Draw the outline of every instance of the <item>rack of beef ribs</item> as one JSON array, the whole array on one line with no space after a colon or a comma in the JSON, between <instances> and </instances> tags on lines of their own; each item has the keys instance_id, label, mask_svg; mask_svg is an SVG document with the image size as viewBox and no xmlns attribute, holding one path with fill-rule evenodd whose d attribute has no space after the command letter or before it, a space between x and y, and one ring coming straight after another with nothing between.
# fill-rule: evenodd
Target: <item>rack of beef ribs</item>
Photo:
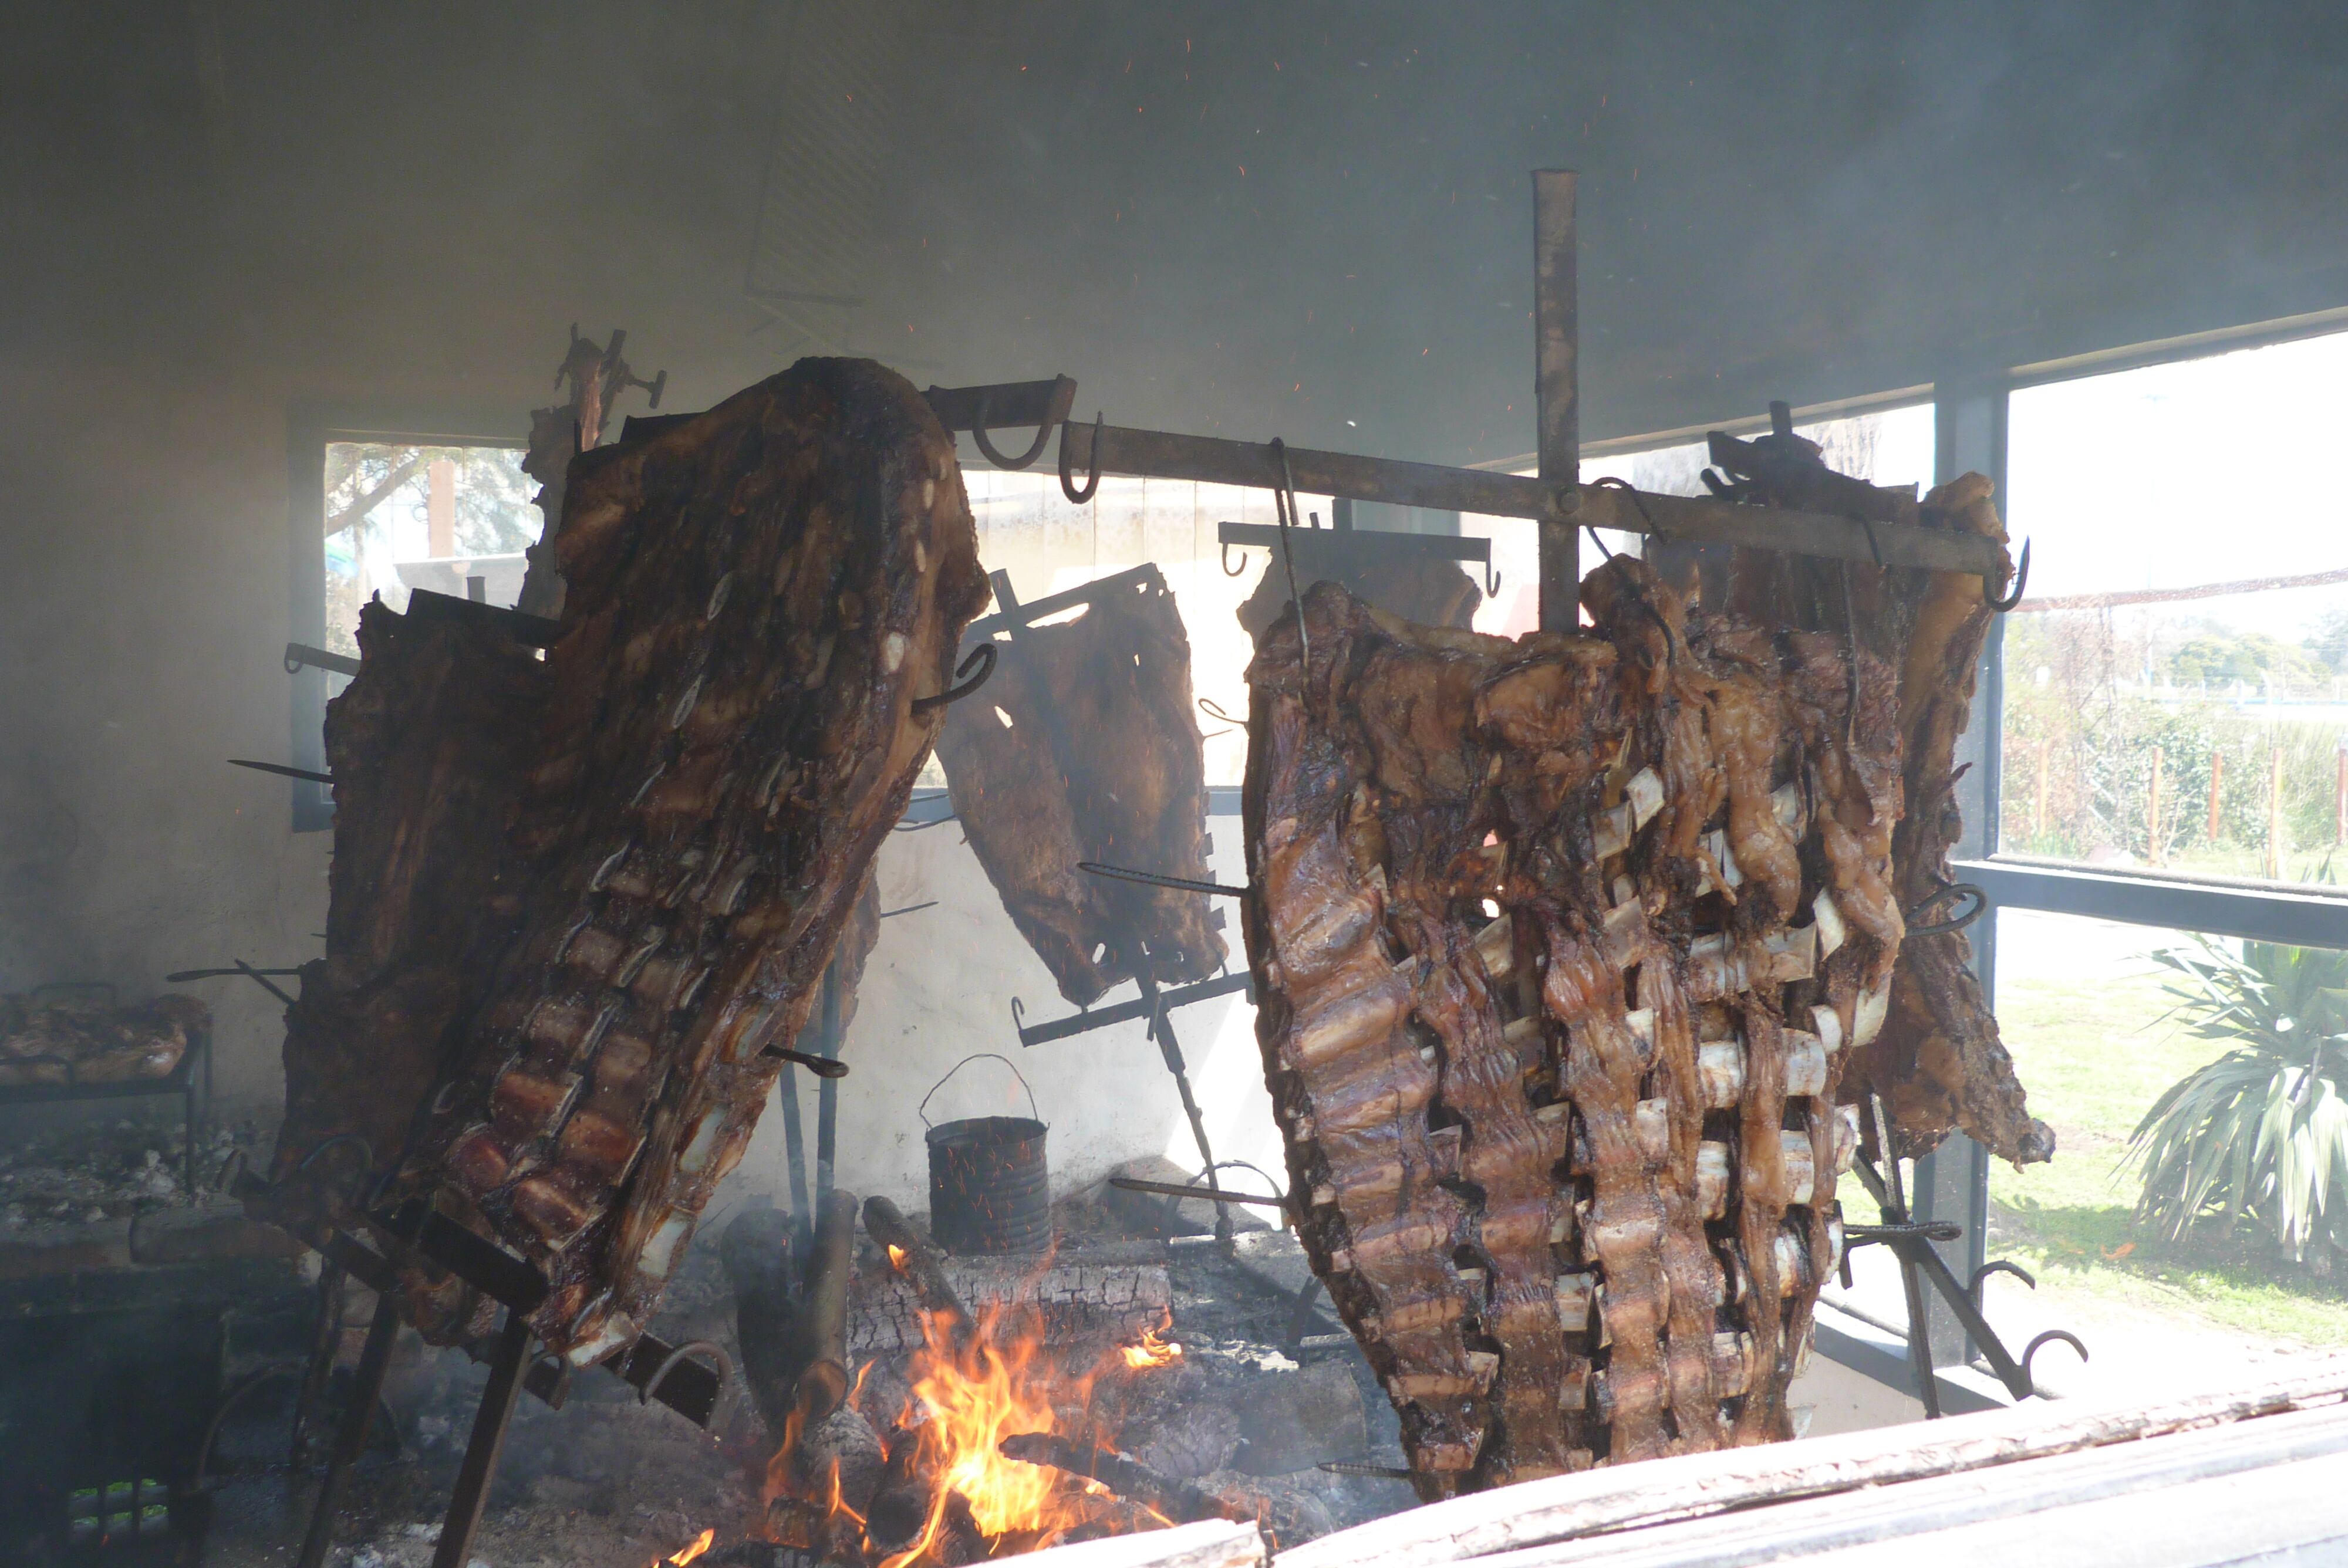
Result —
<instances>
[{"instance_id":1,"label":"rack of beef ribs","mask_svg":"<svg viewBox=\"0 0 2348 1568\"><path fill-rule=\"evenodd\" d=\"M1717 558L1697 584L1704 599L1753 623L1850 639L1896 672L1901 811L1891 838L1890 905L1906 916L1941 905L1952 882L1949 858L1964 828L1954 795L1956 744L1967 727L1978 665L1993 613L1978 578L1739 548ZM1896 1155L1921 1157L1957 1129L2017 1165L2051 1158L2055 1140L2045 1124L2033 1119L1972 963L1972 947L1960 929L1920 932L1901 945L1879 1034L1853 1059L1853 1091L1880 1094L1890 1111ZM1715 435L1710 453L1734 482L1715 487L1764 504L1804 507L1885 525L1985 540L2003 562L2007 539L1987 477L1970 473L1917 499L1913 488L1878 487L1827 469L1781 404L1773 405L1774 432L1747 443Z\"/></svg>"},{"instance_id":2,"label":"rack of beef ribs","mask_svg":"<svg viewBox=\"0 0 2348 1568\"><path fill-rule=\"evenodd\" d=\"M880 838L901 815L936 733L962 630L985 601L972 523L949 437L908 384L869 361L808 360L700 415L573 464L557 548L567 589L563 620L541 662L517 636L513 613L368 614L360 673L329 718L340 822L327 959L306 975L289 1028L290 1116L270 1182L249 1177L239 1190L378 1292L376 1322L302 1562L318 1562L335 1489L359 1448L397 1321L488 1354L492 1375L439 1546L462 1562L514 1400L526 1389L560 1404L570 1367L601 1361L644 1391L706 1421L722 1384L706 1347L669 1347L642 1332L711 1192L742 1153L782 1061L807 1022Z\"/></svg>"},{"instance_id":3,"label":"rack of beef ribs","mask_svg":"<svg viewBox=\"0 0 2348 1568\"><path fill-rule=\"evenodd\" d=\"M1271 630L1251 668L1247 934L1259 999L1258 1029L1313 1262L1400 1409L1411 1467L1426 1495L1643 1457L1787 1437L1784 1394L1807 1346L1811 1305L1841 1251L1834 1184L1857 1146L1855 1119L1835 1101L1844 1060L1879 1018L1900 932L1889 879L1900 768L1892 669L1863 651L1854 673L1842 641L1695 611L1637 560L1620 557L1584 581L1591 630L1508 640L1407 624L1323 583L1304 595L1311 666L1292 615Z\"/></svg>"},{"instance_id":4,"label":"rack of beef ribs","mask_svg":"<svg viewBox=\"0 0 2348 1568\"><path fill-rule=\"evenodd\" d=\"M560 550L568 595L508 847L514 925L448 1036L436 1087L388 1187L390 1205L418 1199L541 1271L551 1288L531 1324L549 1347L584 1362L633 1337L656 1302L710 1191L739 1156L780 1065L763 1048L798 1037L879 839L901 813L939 720L912 704L949 686L961 629L984 601L970 517L948 439L910 384L866 361L809 360L654 438L585 454L572 466ZM469 1290L416 1274L408 1310L427 1334L461 1335L483 1307Z\"/></svg>"}]
</instances>

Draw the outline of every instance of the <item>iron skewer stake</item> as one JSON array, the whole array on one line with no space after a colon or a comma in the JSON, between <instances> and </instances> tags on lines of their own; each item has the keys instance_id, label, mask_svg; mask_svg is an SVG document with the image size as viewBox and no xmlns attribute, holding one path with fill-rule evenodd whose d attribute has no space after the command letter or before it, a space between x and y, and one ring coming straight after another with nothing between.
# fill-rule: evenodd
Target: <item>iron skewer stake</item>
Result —
<instances>
[{"instance_id":1,"label":"iron skewer stake","mask_svg":"<svg viewBox=\"0 0 2348 1568\"><path fill-rule=\"evenodd\" d=\"M320 1568L329 1544L338 1500L350 1471L365 1446L399 1325L396 1294L387 1290L378 1293L376 1304L326 1471L321 1480L309 1530L296 1561L296 1568Z\"/></svg>"}]
</instances>

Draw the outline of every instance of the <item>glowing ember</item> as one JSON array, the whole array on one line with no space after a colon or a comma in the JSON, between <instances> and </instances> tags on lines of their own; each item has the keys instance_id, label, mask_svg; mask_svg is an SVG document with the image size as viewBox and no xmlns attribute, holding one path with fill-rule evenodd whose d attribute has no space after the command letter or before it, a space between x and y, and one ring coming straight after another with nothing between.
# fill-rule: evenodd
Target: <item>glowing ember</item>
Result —
<instances>
[{"instance_id":1,"label":"glowing ember","mask_svg":"<svg viewBox=\"0 0 2348 1568\"><path fill-rule=\"evenodd\" d=\"M663 1568L664 1563L669 1568L681 1568L696 1561L711 1549L715 1537L715 1529L704 1529L697 1538L681 1550L654 1564L653 1568Z\"/></svg>"},{"instance_id":2,"label":"glowing ember","mask_svg":"<svg viewBox=\"0 0 2348 1568\"><path fill-rule=\"evenodd\" d=\"M1119 1348L1126 1367L1136 1369L1146 1369L1163 1367L1179 1362L1182 1357L1182 1347L1178 1343L1162 1339L1158 1327L1171 1326L1169 1320L1157 1327L1146 1327L1138 1343Z\"/></svg>"},{"instance_id":3,"label":"glowing ember","mask_svg":"<svg viewBox=\"0 0 2348 1568\"><path fill-rule=\"evenodd\" d=\"M887 1247L887 1251L891 1264L894 1267L901 1269L908 1255L905 1250L891 1243Z\"/></svg>"}]
</instances>

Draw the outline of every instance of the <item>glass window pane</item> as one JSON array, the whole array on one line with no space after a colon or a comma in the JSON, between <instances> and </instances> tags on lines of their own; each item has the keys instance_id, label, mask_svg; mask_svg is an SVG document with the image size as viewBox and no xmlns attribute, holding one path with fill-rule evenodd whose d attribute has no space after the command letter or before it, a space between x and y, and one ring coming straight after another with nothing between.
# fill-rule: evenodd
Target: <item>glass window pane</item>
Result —
<instances>
[{"instance_id":1,"label":"glass window pane","mask_svg":"<svg viewBox=\"0 0 2348 1568\"><path fill-rule=\"evenodd\" d=\"M2002 850L2106 866L2291 883L2331 880L2333 854L2348 835L2348 549L2342 543L2348 500L2309 480L2306 456L2331 450L2348 409L2348 335L2334 335L2019 390L2010 402L2009 529L2034 541L2030 600L2005 621Z\"/></svg>"},{"instance_id":2,"label":"glass window pane","mask_svg":"<svg viewBox=\"0 0 2348 1568\"><path fill-rule=\"evenodd\" d=\"M466 598L469 578L482 578L487 602L510 607L518 599L526 565L523 553L541 534L541 516L531 499L538 487L520 468L524 453L515 447L330 441L325 452L325 637L328 650L353 654L359 607L378 593L390 609L405 611L410 591L419 589Z\"/></svg>"},{"instance_id":3,"label":"glass window pane","mask_svg":"<svg viewBox=\"0 0 2348 1568\"><path fill-rule=\"evenodd\" d=\"M2334 1272L2348 1215L2334 1200L2313 1237L2283 1240L2271 1158L2249 1160L2248 1214L2238 1220L2224 1212L2238 1188L2224 1176L2189 1224L2162 1223L2137 1213L2147 1188L2145 1163L2130 1154L2131 1135L2168 1090L2189 1081L2231 1091L2230 1115L2183 1115L2176 1125L2225 1152L2227 1131L2255 1143L2258 1121L2276 1101L2302 1092L2311 1036L2348 1027L2320 990L2348 985L2348 953L2199 938L2188 933L2009 909L1997 916L1997 1015L2034 1112L2057 1132L2054 1160L2021 1170L1993 1162L1991 1257L2014 1257L2039 1276L2035 1294L2003 1279L1992 1286L1992 1321L2016 1324L2015 1346L2044 1327L2069 1327L2090 1345L2099 1382L2133 1363L2157 1378L2164 1356L2182 1356L2199 1369L2308 1345L2348 1343ZM2336 1162L2348 1148L2316 1106L2348 1088L2348 1061L2333 1045L2298 1118L2313 1146ZM2250 1005L2220 1020L2220 1005L2245 998ZM2179 1184L2163 1176L2151 1190L2173 1194ZM2334 1190L2348 1168L2333 1169Z\"/></svg>"}]
</instances>

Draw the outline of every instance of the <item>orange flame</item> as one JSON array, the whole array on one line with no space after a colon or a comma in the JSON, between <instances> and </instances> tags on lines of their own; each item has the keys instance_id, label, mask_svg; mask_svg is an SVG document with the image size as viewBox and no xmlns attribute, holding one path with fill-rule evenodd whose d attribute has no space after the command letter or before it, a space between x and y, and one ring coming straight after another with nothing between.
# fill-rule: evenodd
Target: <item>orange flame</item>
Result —
<instances>
[{"instance_id":1,"label":"orange flame","mask_svg":"<svg viewBox=\"0 0 2348 1568\"><path fill-rule=\"evenodd\" d=\"M1159 1329L1171 1326L1169 1317L1157 1326L1144 1327L1139 1342L1120 1348L1123 1362L1128 1368L1138 1370L1165 1367L1179 1361L1183 1355L1181 1344L1161 1338Z\"/></svg>"},{"instance_id":2,"label":"orange flame","mask_svg":"<svg viewBox=\"0 0 2348 1568\"><path fill-rule=\"evenodd\" d=\"M974 1327L946 1315L922 1315L923 1346L913 1357L911 1398L892 1420L861 1404L872 1362L860 1368L848 1403L870 1416L875 1428L891 1430L891 1468L922 1477L930 1505L915 1537L878 1568L911 1568L929 1563L951 1529L956 1497L991 1549L1014 1537L1011 1553L1040 1549L1079 1524L1126 1530L1167 1522L1151 1510L1119 1499L1097 1481L1079 1481L1049 1467L1007 1459L998 1446L1008 1436L1066 1431L1055 1408L1085 1410L1073 1435L1089 1442L1112 1440L1116 1413L1092 1409L1097 1378L1129 1368L1160 1368L1180 1360L1181 1347L1161 1337L1171 1317L1143 1331L1138 1345L1110 1347L1089 1369L1064 1369L1045 1353L1040 1336L1032 1327L1011 1332L1000 1307L989 1309ZM822 1532L812 1520L850 1523L860 1536L865 1522L841 1494L838 1466L825 1478L801 1473L797 1453L799 1421L795 1413L768 1469L767 1493L770 1505L795 1497L797 1524L770 1523L777 1529Z\"/></svg>"},{"instance_id":3,"label":"orange flame","mask_svg":"<svg viewBox=\"0 0 2348 1568\"><path fill-rule=\"evenodd\" d=\"M942 1314L923 1316L924 1348L915 1364L922 1373L912 1389L930 1417L917 1430L920 1466L935 1474L933 1502L920 1536L904 1553L884 1563L882 1568L901 1568L923 1555L939 1537L950 1492L962 1494L980 1532L992 1538L1010 1531L1057 1528L1065 1498L1052 1470L1007 1459L997 1449L1004 1436L1052 1431L1056 1420L1049 1395L1049 1375L1036 1376L1036 1341L1023 1335L1004 1348L994 1342L997 1314L990 1312L977 1332L957 1347L951 1319Z\"/></svg>"},{"instance_id":4,"label":"orange flame","mask_svg":"<svg viewBox=\"0 0 2348 1568\"><path fill-rule=\"evenodd\" d=\"M894 1267L901 1269L908 1255L905 1250L893 1244L887 1244L886 1248L891 1264Z\"/></svg>"},{"instance_id":5,"label":"orange flame","mask_svg":"<svg viewBox=\"0 0 2348 1568\"><path fill-rule=\"evenodd\" d=\"M669 1568L683 1568L697 1560L711 1549L716 1536L714 1527L703 1531L696 1539L679 1551L654 1564L652 1568L663 1568L664 1563Z\"/></svg>"}]
</instances>

